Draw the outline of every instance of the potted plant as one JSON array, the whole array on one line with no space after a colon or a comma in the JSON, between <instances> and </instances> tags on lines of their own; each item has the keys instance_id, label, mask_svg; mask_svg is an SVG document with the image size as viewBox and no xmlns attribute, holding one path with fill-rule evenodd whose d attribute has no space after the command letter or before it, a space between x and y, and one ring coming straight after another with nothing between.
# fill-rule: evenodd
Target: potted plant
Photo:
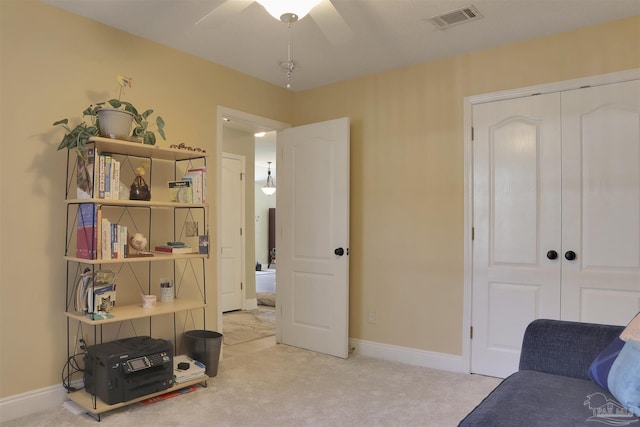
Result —
<instances>
[{"instance_id":1,"label":"potted plant","mask_svg":"<svg viewBox=\"0 0 640 427\"><path fill-rule=\"evenodd\" d=\"M63 137L59 145L58 150L65 148L70 149L76 149L80 153L84 152L89 138L93 136L99 136L123 139L133 139L148 144L154 145L156 141L155 133L149 126L148 118L153 113L153 109L148 109L141 113L131 103L120 100L124 86L130 86L132 79L119 75L117 79L120 86L120 94L119 98L91 105L82 112L83 121L74 127L69 126L69 120L65 118L54 122L53 126L62 126L67 133ZM157 115L155 123L157 130L161 137L166 140L164 129L165 124L163 118ZM114 130L109 127L112 121L109 115L114 115L119 118L115 121L122 126L122 130ZM90 117L89 123L83 118ZM135 123L132 131L131 123ZM111 108L105 107L107 103ZM122 124L124 118L124 126Z\"/></svg>"}]
</instances>

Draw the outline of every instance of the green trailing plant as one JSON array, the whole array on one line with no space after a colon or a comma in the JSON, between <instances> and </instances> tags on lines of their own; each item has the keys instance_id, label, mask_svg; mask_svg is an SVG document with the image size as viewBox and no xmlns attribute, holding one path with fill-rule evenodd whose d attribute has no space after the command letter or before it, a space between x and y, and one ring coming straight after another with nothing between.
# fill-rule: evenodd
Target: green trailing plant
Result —
<instances>
[{"instance_id":1,"label":"green trailing plant","mask_svg":"<svg viewBox=\"0 0 640 427\"><path fill-rule=\"evenodd\" d=\"M99 136L99 125L98 112L106 103L99 103L86 108L82 113L84 119L87 115L90 119L89 123L85 120L72 128L67 118L59 120L53 123L54 126L60 126L64 128L66 132L58 146L58 150L65 149L76 149L82 153L85 149L90 137L95 136ZM113 108L121 108L133 114L134 120L134 127L131 136L142 141L145 144L155 145L156 141L156 136L153 130L149 126L149 116L153 113L153 109L148 109L141 114L138 111L131 103L118 100L119 99L112 99L106 102ZM166 136L164 132L164 121L161 116L157 116L155 121L156 129L162 138L166 141Z\"/></svg>"},{"instance_id":2,"label":"green trailing plant","mask_svg":"<svg viewBox=\"0 0 640 427\"><path fill-rule=\"evenodd\" d=\"M60 126L64 128L66 132L58 146L58 150L65 148L70 149L76 149L80 156L85 150L90 137L100 135L99 128L99 124L98 111L108 103L113 108L118 109L122 109L131 113L134 119L134 127L131 135L134 139L139 140L145 144L155 145L156 141L156 137L154 132L149 126L149 117L153 113L153 109L147 109L141 115L138 111L131 103L123 101L119 99L110 99L112 100L91 105L82 112L83 121L74 127L69 126L69 120L65 118L54 122L52 126ZM120 86L119 98L122 96L123 88L131 86L132 78L118 75L116 80ZM161 116L157 116L155 122L156 130L165 141L166 137L164 131L164 121ZM85 117L90 117L88 124Z\"/></svg>"}]
</instances>

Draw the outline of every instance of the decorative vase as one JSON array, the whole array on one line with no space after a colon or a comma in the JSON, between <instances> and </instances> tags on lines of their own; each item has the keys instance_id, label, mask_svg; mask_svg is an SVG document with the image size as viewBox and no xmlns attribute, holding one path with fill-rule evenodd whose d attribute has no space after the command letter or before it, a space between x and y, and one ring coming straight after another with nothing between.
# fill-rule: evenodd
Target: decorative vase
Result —
<instances>
[{"instance_id":1,"label":"decorative vase","mask_svg":"<svg viewBox=\"0 0 640 427\"><path fill-rule=\"evenodd\" d=\"M129 200L140 200L149 201L151 198L151 193L149 188L143 177L141 175L137 175L134 180L130 188L130 193Z\"/></svg>"},{"instance_id":2,"label":"decorative vase","mask_svg":"<svg viewBox=\"0 0 640 427\"><path fill-rule=\"evenodd\" d=\"M97 113L100 135L109 138L126 140L130 138L132 124L135 116L130 112L121 109L105 108L100 108Z\"/></svg>"}]
</instances>

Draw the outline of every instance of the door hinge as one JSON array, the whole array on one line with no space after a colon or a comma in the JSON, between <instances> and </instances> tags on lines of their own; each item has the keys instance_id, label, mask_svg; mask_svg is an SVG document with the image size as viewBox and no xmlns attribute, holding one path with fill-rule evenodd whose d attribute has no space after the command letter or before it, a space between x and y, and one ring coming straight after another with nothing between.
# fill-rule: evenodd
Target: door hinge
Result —
<instances>
[{"instance_id":1,"label":"door hinge","mask_svg":"<svg viewBox=\"0 0 640 427\"><path fill-rule=\"evenodd\" d=\"M243 234L243 230L244 229L240 228L240 236L244 235Z\"/></svg>"},{"instance_id":2,"label":"door hinge","mask_svg":"<svg viewBox=\"0 0 640 427\"><path fill-rule=\"evenodd\" d=\"M474 127L471 127L471 141L474 141Z\"/></svg>"},{"instance_id":3,"label":"door hinge","mask_svg":"<svg viewBox=\"0 0 640 427\"><path fill-rule=\"evenodd\" d=\"M470 326L470 339L473 339L473 326Z\"/></svg>"},{"instance_id":4,"label":"door hinge","mask_svg":"<svg viewBox=\"0 0 640 427\"><path fill-rule=\"evenodd\" d=\"M244 175L244 173L240 173L240 179L242 182Z\"/></svg>"},{"instance_id":5,"label":"door hinge","mask_svg":"<svg viewBox=\"0 0 640 427\"><path fill-rule=\"evenodd\" d=\"M241 282L240 285L240 289L243 290L243 282Z\"/></svg>"},{"instance_id":6,"label":"door hinge","mask_svg":"<svg viewBox=\"0 0 640 427\"><path fill-rule=\"evenodd\" d=\"M475 238L475 229L476 228L472 227L472 232L471 234L472 242Z\"/></svg>"}]
</instances>

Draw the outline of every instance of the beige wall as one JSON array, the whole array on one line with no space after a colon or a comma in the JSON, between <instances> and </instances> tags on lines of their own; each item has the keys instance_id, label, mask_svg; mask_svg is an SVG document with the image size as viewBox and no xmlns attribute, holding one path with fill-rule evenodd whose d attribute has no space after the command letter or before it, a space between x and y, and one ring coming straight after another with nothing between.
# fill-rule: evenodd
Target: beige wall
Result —
<instances>
[{"instance_id":1,"label":"beige wall","mask_svg":"<svg viewBox=\"0 0 640 427\"><path fill-rule=\"evenodd\" d=\"M351 118L351 178L350 337L448 354L461 354L463 301L463 97L468 96L612 72L640 67L640 17L441 60L329 86L296 94L294 126L346 116ZM368 310L376 310L376 324L367 323Z\"/></svg>"},{"instance_id":2,"label":"beige wall","mask_svg":"<svg viewBox=\"0 0 640 427\"><path fill-rule=\"evenodd\" d=\"M245 191L245 261L244 265L245 273L245 299L256 299L255 260L255 221L253 220L255 213L254 180L255 172L255 137L249 133L233 129L223 128L222 152L230 153L245 156L245 175L244 179Z\"/></svg>"},{"instance_id":3,"label":"beige wall","mask_svg":"<svg viewBox=\"0 0 640 427\"><path fill-rule=\"evenodd\" d=\"M66 357L65 282L66 269L63 260L65 228L64 184L66 152L55 151L62 134L50 124L63 117L79 120L81 111L88 105L117 95L116 74L134 76L134 87L127 90L125 97L141 108L153 108L165 118L168 141L159 141L162 145L182 142L207 149L211 155L208 164L215 168L216 107L220 105L286 122L291 120L293 96L286 89L271 85L219 66L34 1L2 0L0 4L1 99L0 148L0 238L0 398L60 383L60 374ZM209 307L215 307L215 256L207 264ZM210 172L208 185L211 204L209 224L215 224L215 173ZM207 317L207 329L216 329L215 308L210 308ZM210 241L216 242L215 229L210 227Z\"/></svg>"},{"instance_id":4,"label":"beige wall","mask_svg":"<svg viewBox=\"0 0 640 427\"><path fill-rule=\"evenodd\" d=\"M62 260L64 245L64 153L54 151L61 134L49 125L58 118L76 116L89 104L115 95L114 77L119 73L134 76L135 82L125 96L137 105L154 108L167 121L168 144L182 142L207 148L215 158L216 106L221 105L288 123L301 124L344 116L352 118L351 325L351 337L445 353L461 354L463 268L463 193L462 100L464 96L640 67L640 17L565 34L433 62L297 94L37 2L0 0L1 103L0 180L0 398L58 383L66 352L64 305L65 264ZM377 324L366 324L366 311L377 310ZM209 196L215 201L214 173L209 174ZM208 278L215 277L215 259L208 261ZM215 284L210 279L208 295L216 297ZM210 224L215 224L215 206L211 207ZM209 312L207 321L215 323L215 313ZM212 227L211 241L217 241Z\"/></svg>"}]
</instances>

